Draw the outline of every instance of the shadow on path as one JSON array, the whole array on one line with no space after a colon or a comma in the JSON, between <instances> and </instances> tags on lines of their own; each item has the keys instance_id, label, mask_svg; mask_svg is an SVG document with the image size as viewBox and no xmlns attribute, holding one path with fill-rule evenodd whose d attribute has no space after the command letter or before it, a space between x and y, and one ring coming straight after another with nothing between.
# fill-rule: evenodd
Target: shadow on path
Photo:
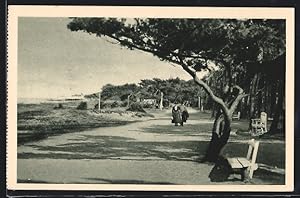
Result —
<instances>
[{"instance_id":1,"label":"shadow on path","mask_svg":"<svg viewBox=\"0 0 300 198\"><path fill-rule=\"evenodd\" d=\"M97 178L86 178L84 179L97 181L99 182L103 182L111 184L149 184L166 185L171 185L175 183L165 182L154 182L142 180L129 180L113 179L115 180L111 179Z\"/></svg>"},{"instance_id":2,"label":"shadow on path","mask_svg":"<svg viewBox=\"0 0 300 198\"><path fill-rule=\"evenodd\" d=\"M27 179L17 179L17 183L49 183L49 182L41 180L33 180L29 179L31 180Z\"/></svg>"},{"instance_id":3,"label":"shadow on path","mask_svg":"<svg viewBox=\"0 0 300 198\"><path fill-rule=\"evenodd\" d=\"M258 184L262 183L263 180L265 184L266 183L275 184L279 185L282 184L282 186L285 182L285 174L281 174L273 172L272 172L259 168L255 171L254 172L254 178L250 180L246 181L241 181L241 174L231 168L228 162L225 158L220 158L213 168L212 169L208 177L209 177L211 182L220 182L218 183L227 182L238 182L248 184Z\"/></svg>"},{"instance_id":4,"label":"shadow on path","mask_svg":"<svg viewBox=\"0 0 300 198\"><path fill-rule=\"evenodd\" d=\"M36 158L68 159L133 159L138 160L161 159L166 160L189 161L194 161L199 162L203 156L208 142L192 141L183 141L161 142L151 142L135 141L131 138L116 136L93 136L85 135L82 141L78 142L62 144L58 146L49 146L31 145L35 150L35 152L26 152L18 153L18 159L23 158L27 159Z\"/></svg>"},{"instance_id":5,"label":"shadow on path","mask_svg":"<svg viewBox=\"0 0 300 198\"><path fill-rule=\"evenodd\" d=\"M202 135L210 137L211 135L211 133L212 123L205 123L195 124L185 123L184 126L174 126L174 125L170 123L170 125L153 125L148 127L140 128L139 131L143 132L159 134L177 135L188 136L200 136Z\"/></svg>"}]
</instances>

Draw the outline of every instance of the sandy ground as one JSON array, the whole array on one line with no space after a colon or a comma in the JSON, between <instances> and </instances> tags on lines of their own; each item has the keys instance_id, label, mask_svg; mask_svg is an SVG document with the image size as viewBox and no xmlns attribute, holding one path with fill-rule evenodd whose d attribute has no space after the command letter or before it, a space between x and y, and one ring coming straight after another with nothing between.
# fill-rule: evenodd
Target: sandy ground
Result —
<instances>
[{"instance_id":1,"label":"sandy ground","mask_svg":"<svg viewBox=\"0 0 300 198\"><path fill-rule=\"evenodd\" d=\"M28 143L18 147L17 175L19 183L98 183L121 184L245 184L239 180L240 175L233 175L229 181L216 183L210 181L209 176L214 164L199 163L203 153L210 138L210 131L201 131L202 124L212 124L212 121L208 119L192 119L183 127L176 127L171 124L169 112L165 112L156 114L155 119L128 124L123 126L98 128L85 131L64 134L50 137L46 139L34 142ZM268 178L264 177L264 172L258 171L257 175L251 182L254 184L278 184L283 182L284 175L277 175ZM282 162L280 160L276 166L282 166ZM240 139L238 145L246 140ZM229 141L234 142L235 138ZM282 144L282 141L275 144ZM283 166L280 170L284 170Z\"/></svg>"},{"instance_id":2,"label":"sandy ground","mask_svg":"<svg viewBox=\"0 0 300 198\"><path fill-rule=\"evenodd\" d=\"M137 184L183 184L187 182L191 184L206 184L210 181L208 177L203 177L202 172L210 172L211 166L205 164L200 167L198 163L192 162L187 162L152 160L147 161L129 160L77 160L49 159L45 160L37 159L26 159L20 161L19 167L21 166L28 171L22 174L23 178L29 181L41 183L45 182L54 183L100 183L108 184L113 183L126 184L130 183ZM35 169L36 166L40 167L37 172ZM31 165L35 163L35 167Z\"/></svg>"}]
</instances>

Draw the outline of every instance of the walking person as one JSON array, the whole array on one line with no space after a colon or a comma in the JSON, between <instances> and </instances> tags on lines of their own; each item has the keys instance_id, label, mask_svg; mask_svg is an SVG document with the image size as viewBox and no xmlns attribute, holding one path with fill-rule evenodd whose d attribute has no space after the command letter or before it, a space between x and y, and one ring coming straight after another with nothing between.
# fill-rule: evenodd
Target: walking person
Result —
<instances>
[{"instance_id":1,"label":"walking person","mask_svg":"<svg viewBox=\"0 0 300 198\"><path fill-rule=\"evenodd\" d=\"M172 118L172 123L173 123L176 125L174 126L178 126L179 123L183 123L182 122L181 112L179 106L176 104L175 104L172 109L172 116L173 120Z\"/></svg>"},{"instance_id":2,"label":"walking person","mask_svg":"<svg viewBox=\"0 0 300 198\"><path fill-rule=\"evenodd\" d=\"M180 108L181 114L182 119L180 120L182 120L180 124L181 124L182 127L183 125L183 123L186 122L189 117L189 114L186 107L185 107L184 103L182 104L181 104L179 108Z\"/></svg>"}]
</instances>

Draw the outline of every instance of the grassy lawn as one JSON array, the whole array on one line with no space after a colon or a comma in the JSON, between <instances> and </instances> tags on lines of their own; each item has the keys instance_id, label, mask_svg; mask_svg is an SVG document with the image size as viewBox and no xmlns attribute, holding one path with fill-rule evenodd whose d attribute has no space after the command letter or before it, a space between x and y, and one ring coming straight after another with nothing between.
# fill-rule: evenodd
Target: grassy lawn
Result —
<instances>
[{"instance_id":1,"label":"grassy lawn","mask_svg":"<svg viewBox=\"0 0 300 198\"><path fill-rule=\"evenodd\" d=\"M91 110L80 110L76 109L78 102L67 102L63 104L63 108L59 109L55 108L59 105L52 103L30 104L18 104L17 124L18 134L18 145L28 142L42 139L51 135L55 135L69 132L86 130L91 128L115 126L123 125L132 122L136 121L144 117L150 117L150 114L144 113L126 112L125 109L104 110L100 113L94 112Z\"/></svg>"}]
</instances>

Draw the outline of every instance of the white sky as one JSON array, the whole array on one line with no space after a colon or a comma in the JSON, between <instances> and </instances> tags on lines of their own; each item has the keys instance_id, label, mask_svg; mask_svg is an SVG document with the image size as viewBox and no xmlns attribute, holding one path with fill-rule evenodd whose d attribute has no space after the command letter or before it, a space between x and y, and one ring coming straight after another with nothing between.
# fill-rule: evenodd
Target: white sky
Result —
<instances>
[{"instance_id":1,"label":"white sky","mask_svg":"<svg viewBox=\"0 0 300 198\"><path fill-rule=\"evenodd\" d=\"M118 45L111 44L103 39L81 32L72 32L66 28L69 18L19 18L18 31L18 98L28 97L39 98L51 98L83 93L86 94L96 92L104 85L108 83L115 84L136 83L143 79L160 78L165 79L178 77L187 80L192 78L179 67L175 67L169 63L160 61L158 58L150 54L135 50L129 50Z\"/></svg>"}]
</instances>

